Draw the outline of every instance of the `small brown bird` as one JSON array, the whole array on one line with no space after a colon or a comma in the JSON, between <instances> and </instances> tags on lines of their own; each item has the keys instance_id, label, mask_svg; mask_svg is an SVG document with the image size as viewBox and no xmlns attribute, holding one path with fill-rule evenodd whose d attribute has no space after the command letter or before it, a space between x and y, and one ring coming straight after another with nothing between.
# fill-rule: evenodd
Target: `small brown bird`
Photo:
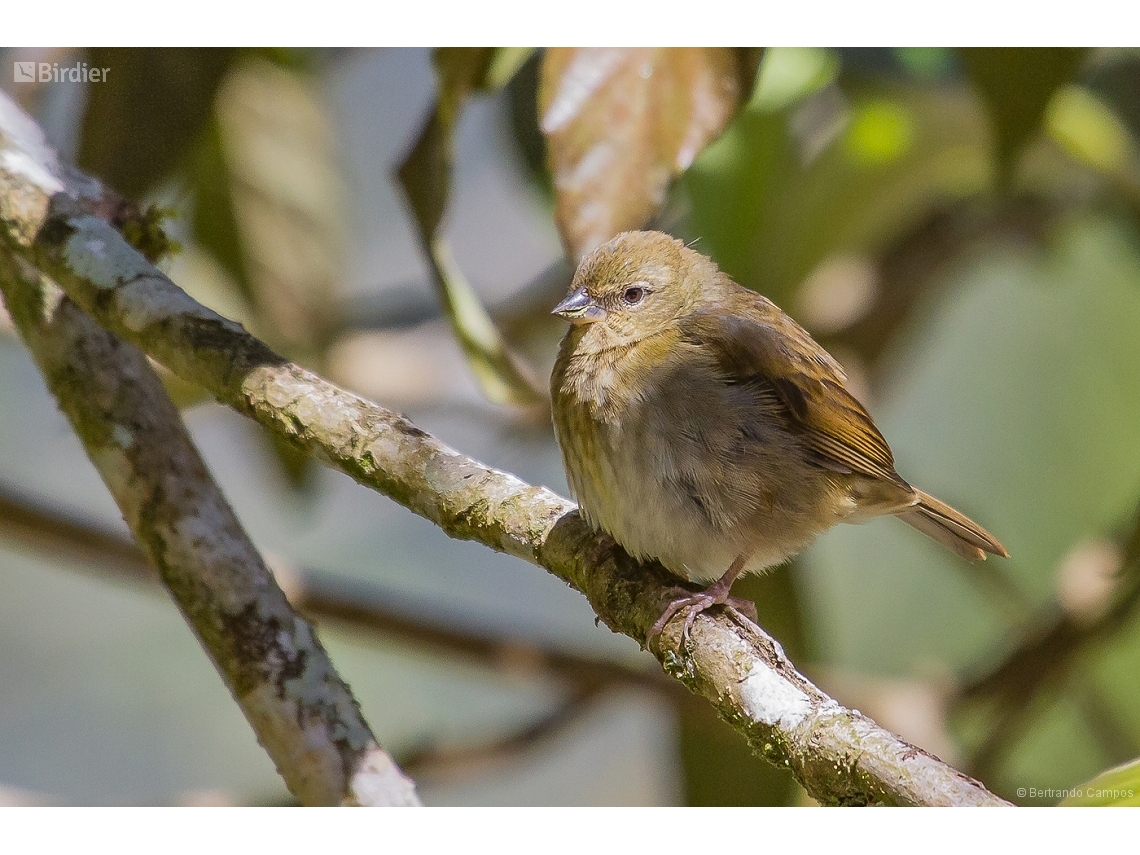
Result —
<instances>
[{"instance_id":1,"label":"small brown bird","mask_svg":"<svg viewBox=\"0 0 1140 855\"><path fill-rule=\"evenodd\" d=\"M571 488L586 519L640 559L654 558L675 574L693 581L712 581L705 591L675 599L650 631L655 636L675 614L686 609L685 634L699 612L719 604L750 609L728 594L741 573L764 571L800 552L821 532L840 522L856 523L893 514L967 559L984 559L986 552L1008 556L1001 543L966 516L907 483L895 472L892 451L863 406L845 389L845 371L809 334L766 298L735 283L710 259L660 232L625 232L582 259L567 297L552 311L573 324L563 339L551 379L554 424Z\"/></svg>"}]
</instances>

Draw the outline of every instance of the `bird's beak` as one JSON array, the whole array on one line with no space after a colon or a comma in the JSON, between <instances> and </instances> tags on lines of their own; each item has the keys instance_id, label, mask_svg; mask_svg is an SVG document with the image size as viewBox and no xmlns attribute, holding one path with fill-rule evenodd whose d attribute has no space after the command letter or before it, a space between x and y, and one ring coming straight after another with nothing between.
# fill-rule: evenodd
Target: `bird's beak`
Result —
<instances>
[{"instance_id":1,"label":"bird's beak","mask_svg":"<svg viewBox=\"0 0 1140 855\"><path fill-rule=\"evenodd\" d=\"M556 314L574 324L583 324L595 322L605 317L605 310L594 302L583 287L573 291L552 310L552 314Z\"/></svg>"}]
</instances>

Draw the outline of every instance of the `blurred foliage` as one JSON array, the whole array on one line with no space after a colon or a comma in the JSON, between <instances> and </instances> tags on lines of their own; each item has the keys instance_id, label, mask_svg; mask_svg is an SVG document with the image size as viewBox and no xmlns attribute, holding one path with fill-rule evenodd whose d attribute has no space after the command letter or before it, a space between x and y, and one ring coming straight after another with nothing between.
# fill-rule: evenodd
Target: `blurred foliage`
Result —
<instances>
[{"instance_id":1,"label":"blurred foliage","mask_svg":"<svg viewBox=\"0 0 1140 855\"><path fill-rule=\"evenodd\" d=\"M95 48L90 51L90 66L115 69L102 85L91 87L88 106L85 112L77 161L80 168L100 176L117 191L129 197L139 196L170 175L187 156L188 150L209 122L217 90L236 53L234 49L156 48Z\"/></svg>"},{"instance_id":2,"label":"blurred foliage","mask_svg":"<svg viewBox=\"0 0 1140 855\"><path fill-rule=\"evenodd\" d=\"M308 74L258 58L248 58L234 66L217 94L215 113L217 146L231 212L221 212L220 222L237 224L237 235L222 237L222 247L240 246L239 264L230 270L246 288L259 313L265 337L274 345L312 359L320 353L336 323L335 295L341 278L345 223L348 199L331 118L318 85ZM214 216L215 211L202 211L197 220Z\"/></svg>"},{"instance_id":3,"label":"blurred foliage","mask_svg":"<svg viewBox=\"0 0 1140 855\"><path fill-rule=\"evenodd\" d=\"M1109 51L1089 71L1087 84L1113 106L1114 111L1128 127L1133 139L1140 133L1140 98L1135 97L1140 90L1140 55L1134 50Z\"/></svg>"},{"instance_id":4,"label":"blurred foliage","mask_svg":"<svg viewBox=\"0 0 1140 855\"><path fill-rule=\"evenodd\" d=\"M514 48L443 48L435 50L434 59L438 90L437 102L417 141L397 174L412 208L425 254L430 260L434 278L446 314L484 394L495 403L529 405L541 402L544 397L540 384L506 342L452 256L451 249L439 231L447 208L451 187L455 130L465 101L476 91L496 91L506 85L529 56L530 50Z\"/></svg>"},{"instance_id":5,"label":"blurred foliage","mask_svg":"<svg viewBox=\"0 0 1140 855\"><path fill-rule=\"evenodd\" d=\"M1106 771L1080 787L1076 788L1080 792L1066 797L1061 803L1066 806L1140 806L1140 759Z\"/></svg>"},{"instance_id":6,"label":"blurred foliage","mask_svg":"<svg viewBox=\"0 0 1140 855\"><path fill-rule=\"evenodd\" d=\"M997 156L1003 170L1009 172L1024 143L1039 129L1044 112L1057 89L1072 79L1088 51L1075 48L976 48L963 48L960 52L970 77L982 99L991 118Z\"/></svg>"},{"instance_id":7,"label":"blurred foliage","mask_svg":"<svg viewBox=\"0 0 1140 855\"><path fill-rule=\"evenodd\" d=\"M226 275L191 278L188 290L208 305L239 305L236 313L255 333L292 356L319 367L338 319L335 296L341 274L347 201L333 122L313 74L315 52L291 50L157 49L93 49L90 60L116 69L106 85L93 87L81 130L78 165L100 176L118 191L134 197L173 185L176 194L192 194L191 251L204 250ZM286 473L296 485L306 484L312 465L287 445L273 444ZM168 378L168 386L181 404L195 403L202 395Z\"/></svg>"},{"instance_id":8,"label":"blurred foliage","mask_svg":"<svg viewBox=\"0 0 1140 855\"><path fill-rule=\"evenodd\" d=\"M830 253L880 253L906 229L942 204L980 193L991 178L980 117L967 91L937 87L921 92L889 81L872 86L858 81L842 89L834 82L821 87L814 76L803 78L804 93L769 95L777 84L765 74L753 99L727 133L703 154L685 176L683 186L691 201L692 215L686 231L708 243L704 250L711 252L740 283L763 291L779 304L789 305L794 290ZM772 64L793 61L773 50ZM735 201L731 207L722 203L727 194Z\"/></svg>"},{"instance_id":9,"label":"blurred foliage","mask_svg":"<svg viewBox=\"0 0 1140 855\"><path fill-rule=\"evenodd\" d=\"M464 108L477 98L503 98L522 176L548 196L569 259L620 231L661 222L794 315L845 364L895 451L900 473L986 524L1014 557L971 567L892 521L836 529L794 565L739 585L795 661L878 686L905 679L939 701L908 718L882 692L863 707L903 733L947 733L952 759L1007 798L1035 804L1021 789L1137 790L1136 764L1096 773L1140 753L1140 624L1119 547L1135 537L1140 491L1140 70L1137 49L893 49L440 49L434 53L435 101L396 175L446 316L486 397L498 403L533 404L542 385L499 329L441 235L452 199L456 130ZM338 293L349 192L339 164L337 129L318 81L331 56L317 52L100 49L90 60L125 70L91 93L78 147L80 164L128 195L175 195L191 208L185 251L175 258L176 279L286 352L320 366L342 327ZM693 804L793 803L799 791L784 772L756 764L742 741L704 708L681 702L679 736L686 797ZM962 688L1007 663L1062 617L1080 630L1058 636L1060 666L1040 680L1016 673L1002 693L970 696ZM544 329L542 301L520 299L508 330ZM1067 803L1135 803L1134 798L1092 796Z\"/></svg>"}]
</instances>

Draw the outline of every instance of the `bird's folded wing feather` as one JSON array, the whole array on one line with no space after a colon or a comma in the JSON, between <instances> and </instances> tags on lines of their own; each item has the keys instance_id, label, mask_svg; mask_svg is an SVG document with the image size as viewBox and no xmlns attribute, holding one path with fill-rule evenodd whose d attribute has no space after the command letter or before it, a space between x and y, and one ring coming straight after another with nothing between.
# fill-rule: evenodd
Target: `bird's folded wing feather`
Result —
<instances>
[{"instance_id":1,"label":"bird's folded wing feather","mask_svg":"<svg viewBox=\"0 0 1140 855\"><path fill-rule=\"evenodd\" d=\"M734 383L761 382L769 383L787 410L793 425L799 425L810 448L827 468L858 473L909 487L894 470L893 453L863 406L846 390L844 370L801 327L760 296L750 295L756 301L756 318L701 310L688 317L681 326L685 337L702 343L714 352L725 375Z\"/></svg>"}]
</instances>

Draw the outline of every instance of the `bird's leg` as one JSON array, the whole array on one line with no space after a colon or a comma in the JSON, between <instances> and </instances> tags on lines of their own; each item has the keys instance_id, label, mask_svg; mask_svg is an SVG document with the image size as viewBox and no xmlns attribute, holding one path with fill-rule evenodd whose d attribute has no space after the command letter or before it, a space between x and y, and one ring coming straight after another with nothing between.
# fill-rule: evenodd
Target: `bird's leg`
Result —
<instances>
[{"instance_id":1,"label":"bird's leg","mask_svg":"<svg viewBox=\"0 0 1140 855\"><path fill-rule=\"evenodd\" d=\"M754 603L728 595L732 585L743 569L750 555L742 554L735 559L728 569L717 581L701 592L684 596L672 601L652 627L647 638L650 639L660 634L668 622L680 611L687 610L682 636L683 639L688 637L689 631L697 615L716 605L723 605L749 618L754 622L758 619Z\"/></svg>"}]
</instances>

